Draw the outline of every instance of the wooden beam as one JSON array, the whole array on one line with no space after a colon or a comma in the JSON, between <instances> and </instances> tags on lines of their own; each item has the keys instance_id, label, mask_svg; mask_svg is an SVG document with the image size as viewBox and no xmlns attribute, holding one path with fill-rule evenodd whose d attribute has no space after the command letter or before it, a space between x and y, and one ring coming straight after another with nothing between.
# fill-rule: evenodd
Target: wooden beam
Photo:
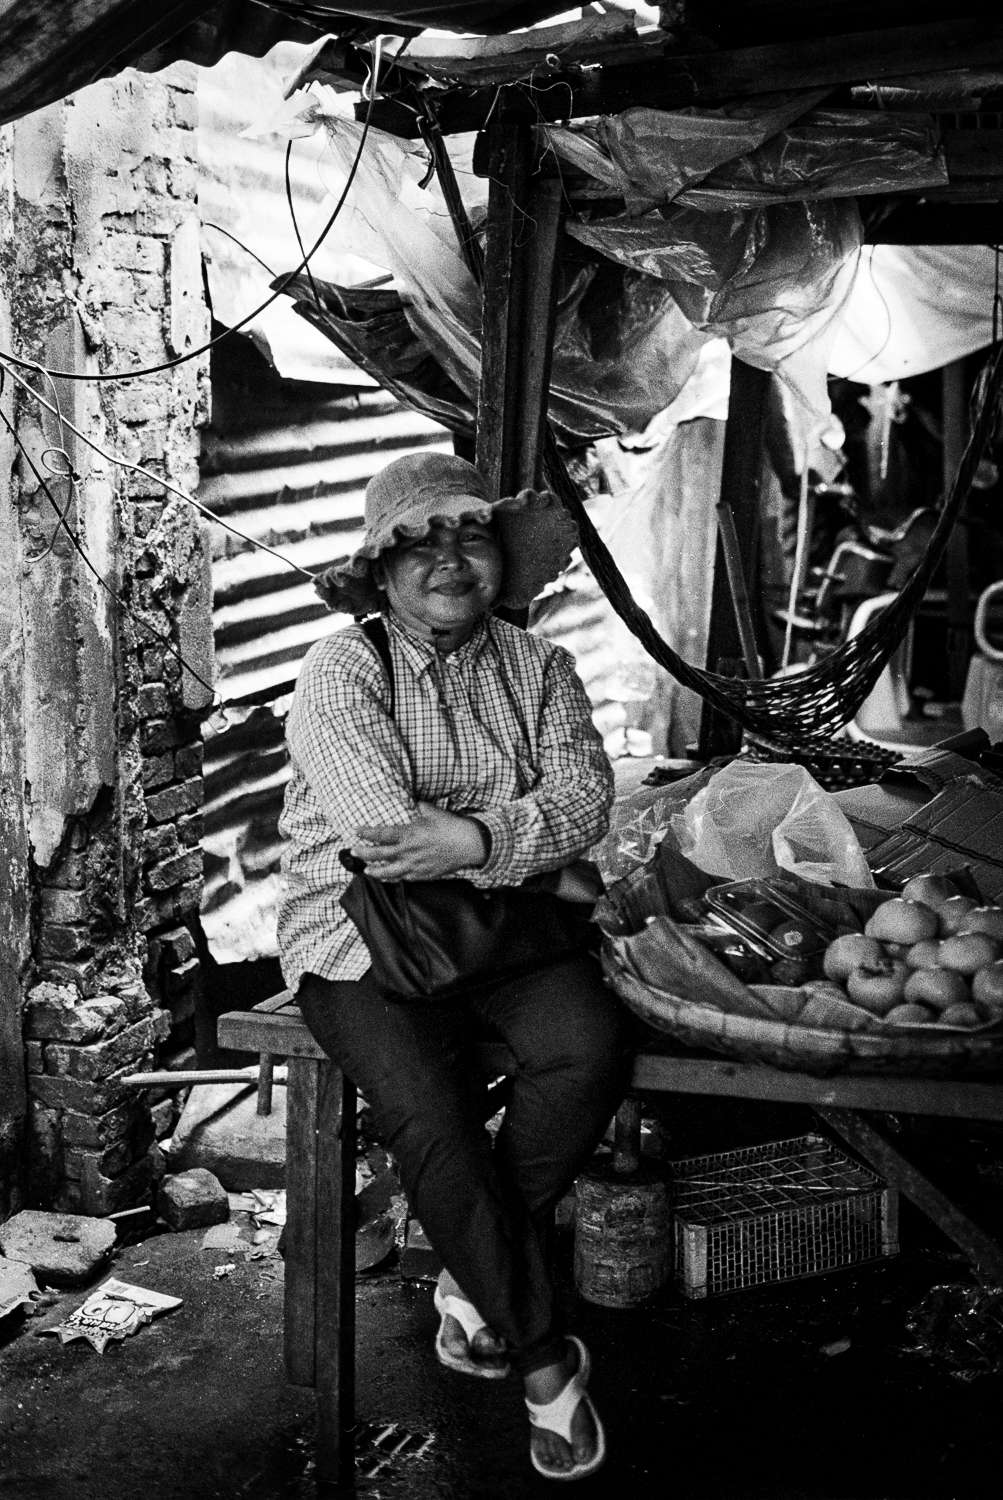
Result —
<instances>
[{"instance_id":1,"label":"wooden beam","mask_svg":"<svg viewBox=\"0 0 1003 1500\"><path fill-rule=\"evenodd\" d=\"M951 1118L1003 1122L1003 1082L842 1074L826 1077L719 1059L641 1052L633 1060L632 1087L638 1090L765 1100L771 1102Z\"/></svg>"},{"instance_id":2,"label":"wooden beam","mask_svg":"<svg viewBox=\"0 0 1003 1500\"><path fill-rule=\"evenodd\" d=\"M923 1211L969 1258L985 1282L994 1285L1003 1284L1003 1248L932 1183L864 1116L848 1110L820 1108L816 1111L877 1173Z\"/></svg>"},{"instance_id":3,"label":"wooden beam","mask_svg":"<svg viewBox=\"0 0 1003 1500\"><path fill-rule=\"evenodd\" d=\"M985 68L1003 64L1003 18L993 14L920 25L900 26L833 36L803 38L767 45L688 53L670 51L649 61L590 69L553 76L539 89L524 85L445 92L437 102L436 113L445 135L481 129L488 119L528 125L598 114L613 114L635 106L676 109L786 89L833 87L919 73L934 73L968 67ZM417 125L402 119L402 108L392 100L375 104L371 123L392 133L417 136ZM356 105L357 118L364 118L368 106Z\"/></svg>"}]
</instances>

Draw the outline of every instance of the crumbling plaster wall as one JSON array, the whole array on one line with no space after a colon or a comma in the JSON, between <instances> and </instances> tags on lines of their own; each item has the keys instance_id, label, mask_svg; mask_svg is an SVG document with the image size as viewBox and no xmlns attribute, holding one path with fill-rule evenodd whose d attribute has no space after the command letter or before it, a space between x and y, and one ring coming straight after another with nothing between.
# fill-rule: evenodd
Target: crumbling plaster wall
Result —
<instances>
[{"instance_id":1,"label":"crumbling plaster wall","mask_svg":"<svg viewBox=\"0 0 1003 1500\"><path fill-rule=\"evenodd\" d=\"M0 690L0 753L4 758L4 880L14 899L0 931L0 1063L7 1106L0 1106L0 1216L16 1204L19 1187L4 1136L17 1137L27 1070L29 1200L99 1214L132 1202L148 1189L158 1162L152 1139L173 1125L172 1100L124 1090L119 1078L158 1061L190 1062L198 965L190 928L201 894L201 743L198 719L211 697L212 655L208 545L197 513L155 483L100 456L9 382L3 398L37 470L71 467L79 482L49 477L49 486L88 559L73 546L25 457L0 446ZM4 347L53 368L88 373L159 364L205 343L208 333L196 215L195 68L178 65L155 77L126 72L5 128L0 146L0 328ZM97 383L33 377L37 389L101 447L193 491L198 481L199 428L207 416L207 365L201 358L148 378ZM23 1011L26 1062L11 1058ZM187 671L164 642L170 641L196 671Z\"/></svg>"}]
</instances>

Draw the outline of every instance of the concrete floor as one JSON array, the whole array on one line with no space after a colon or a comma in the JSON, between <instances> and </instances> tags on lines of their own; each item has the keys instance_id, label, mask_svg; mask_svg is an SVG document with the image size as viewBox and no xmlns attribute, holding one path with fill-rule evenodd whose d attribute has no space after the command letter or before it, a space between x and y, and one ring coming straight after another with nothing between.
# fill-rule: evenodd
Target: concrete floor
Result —
<instances>
[{"instance_id":1,"label":"concrete floor","mask_svg":"<svg viewBox=\"0 0 1003 1500\"><path fill-rule=\"evenodd\" d=\"M577 1488L583 1497L692 1500L986 1500L999 1493L1003 1430L999 1417L1003 1381L987 1377L965 1386L937 1366L905 1352L905 1312L932 1284L963 1276L963 1267L907 1211L903 1216L905 1252L894 1262L693 1305L667 1291L641 1312L609 1312L582 1303L570 1287L568 1243L560 1250L560 1287L571 1326L590 1343L595 1361L593 1392L610 1431L610 1457L603 1473ZM115 1275L183 1298L183 1306L99 1357L89 1347L33 1336L79 1304L81 1293L65 1293L59 1306L11 1331L0 1349L0 1491L7 1500L303 1500L315 1493L308 1473L312 1396L285 1386L281 1362L281 1261L251 1261L200 1248L203 1231L154 1237L118 1253ZM527 1464L525 1423L517 1385L470 1382L439 1367L431 1351L435 1319L428 1285L403 1284L394 1271L358 1280L358 1413L414 1433L411 1450L433 1437L422 1456L403 1459L358 1487L361 1494L393 1500L521 1500L555 1493ZM234 1274L216 1282L212 1267L235 1259ZM849 1338L846 1352L826 1356L821 1346Z\"/></svg>"}]
</instances>

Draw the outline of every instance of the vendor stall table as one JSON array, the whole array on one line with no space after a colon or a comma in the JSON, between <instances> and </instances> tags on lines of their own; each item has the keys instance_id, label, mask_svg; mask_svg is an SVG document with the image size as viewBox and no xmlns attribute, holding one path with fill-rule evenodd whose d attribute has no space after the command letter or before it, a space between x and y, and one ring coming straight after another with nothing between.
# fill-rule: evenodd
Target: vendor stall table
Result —
<instances>
[{"instance_id":1,"label":"vendor stall table","mask_svg":"<svg viewBox=\"0 0 1003 1500\"><path fill-rule=\"evenodd\" d=\"M346 1480L353 1470L354 1394L354 1290L355 1089L313 1040L289 992L282 992L249 1011L224 1013L217 1025L220 1046L260 1053L259 1111L269 1110L271 1072L275 1056L288 1058L285 1284L284 1336L286 1372L291 1383L315 1388L317 1409L316 1476L319 1484ZM902 1114L1003 1122L1003 1082L844 1075L826 1078L660 1048L635 1053L630 1094L618 1113L614 1154L619 1169L629 1171L637 1163L640 1143L640 1093L663 1092L724 1096L808 1105L889 1183L925 1212L968 1256L984 1280L1003 1282L1003 1249L901 1154L869 1115ZM511 1073L512 1059L505 1046L487 1045L482 1054L490 1072Z\"/></svg>"}]
</instances>

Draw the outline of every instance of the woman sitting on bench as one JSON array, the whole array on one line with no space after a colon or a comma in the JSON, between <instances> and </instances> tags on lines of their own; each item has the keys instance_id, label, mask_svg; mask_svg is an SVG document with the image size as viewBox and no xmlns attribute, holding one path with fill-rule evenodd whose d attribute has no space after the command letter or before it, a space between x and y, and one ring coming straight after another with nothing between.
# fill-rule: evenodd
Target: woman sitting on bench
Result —
<instances>
[{"instance_id":1,"label":"woman sitting on bench","mask_svg":"<svg viewBox=\"0 0 1003 1500\"><path fill-rule=\"evenodd\" d=\"M356 881L383 882L420 900L423 882L453 881L446 902L519 899L551 927L599 892L594 871L578 862L607 829L613 777L570 655L490 614L493 604L526 605L561 568L573 541L557 501L545 491L492 501L476 468L458 457L426 452L397 459L371 480L366 492L364 542L352 558L325 573L317 586L333 611L379 618L336 631L310 648L299 677L286 733L293 766L282 821L287 889L278 931L285 977L315 1038L365 1096L383 1139L396 1158L409 1203L446 1267L436 1291L438 1359L452 1369L495 1380L514 1368L524 1381L534 1467L547 1477L565 1480L595 1472L605 1456L605 1436L586 1389L590 1362L582 1341L565 1336L558 1325L542 1244L555 1205L594 1150L619 1102L621 1045L617 1002L603 984L596 957L571 936L509 973L502 963L443 994L403 997L377 982L365 940L340 903L352 879L338 856L348 850ZM493 1146L484 1124L484 1089L473 1074L472 1049L477 1040L502 1040L517 1060L511 1096Z\"/></svg>"}]
</instances>

